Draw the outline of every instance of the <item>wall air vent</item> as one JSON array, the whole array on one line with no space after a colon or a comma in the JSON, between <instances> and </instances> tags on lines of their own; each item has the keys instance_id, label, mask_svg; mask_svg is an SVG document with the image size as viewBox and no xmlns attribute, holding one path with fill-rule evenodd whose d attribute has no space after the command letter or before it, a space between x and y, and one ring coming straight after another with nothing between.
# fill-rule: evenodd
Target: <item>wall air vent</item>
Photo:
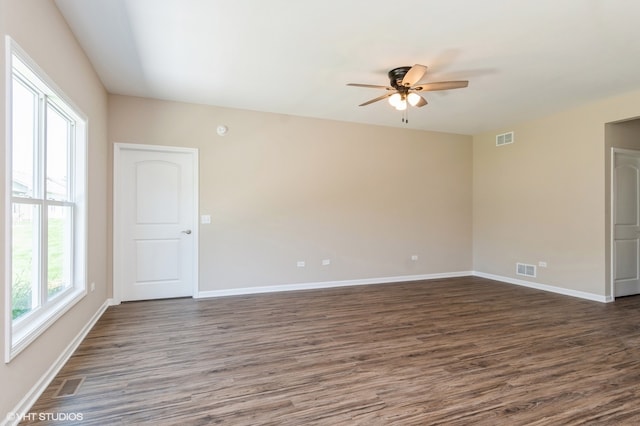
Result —
<instances>
[{"instance_id":1,"label":"wall air vent","mask_svg":"<svg viewBox=\"0 0 640 426\"><path fill-rule=\"evenodd\" d=\"M502 146L508 144L510 144L514 142L514 132L508 132L506 133L500 134L496 136L496 146Z\"/></svg>"},{"instance_id":2,"label":"wall air vent","mask_svg":"<svg viewBox=\"0 0 640 426\"><path fill-rule=\"evenodd\" d=\"M521 263L517 263L516 274L519 275L531 277L536 277L536 266L534 265L525 264Z\"/></svg>"}]
</instances>

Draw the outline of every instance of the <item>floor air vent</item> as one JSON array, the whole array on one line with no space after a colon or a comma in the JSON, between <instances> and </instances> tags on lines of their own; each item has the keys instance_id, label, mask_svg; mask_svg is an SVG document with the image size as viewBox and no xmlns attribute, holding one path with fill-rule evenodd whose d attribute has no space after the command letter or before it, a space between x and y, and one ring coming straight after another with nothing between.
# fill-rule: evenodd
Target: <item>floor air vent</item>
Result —
<instances>
[{"instance_id":1,"label":"floor air vent","mask_svg":"<svg viewBox=\"0 0 640 426\"><path fill-rule=\"evenodd\" d=\"M514 132L509 132L501 134L500 134L496 136L496 146L500 146L513 143L514 141Z\"/></svg>"},{"instance_id":2,"label":"floor air vent","mask_svg":"<svg viewBox=\"0 0 640 426\"><path fill-rule=\"evenodd\" d=\"M517 265L516 274L519 275L531 277L536 277L536 266L534 265L525 264L521 263L517 263Z\"/></svg>"},{"instance_id":3,"label":"floor air vent","mask_svg":"<svg viewBox=\"0 0 640 426\"><path fill-rule=\"evenodd\" d=\"M54 396L56 398L61 397L72 396L76 394L79 388L86 377L82 377L77 377L73 378L65 379L56 392Z\"/></svg>"}]
</instances>

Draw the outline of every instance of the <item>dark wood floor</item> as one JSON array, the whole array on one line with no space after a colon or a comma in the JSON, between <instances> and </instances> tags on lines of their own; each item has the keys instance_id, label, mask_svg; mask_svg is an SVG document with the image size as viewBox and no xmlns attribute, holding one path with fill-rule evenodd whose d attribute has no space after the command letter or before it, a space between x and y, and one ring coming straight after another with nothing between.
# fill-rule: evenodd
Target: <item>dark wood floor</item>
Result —
<instances>
[{"instance_id":1,"label":"dark wood floor","mask_svg":"<svg viewBox=\"0 0 640 426\"><path fill-rule=\"evenodd\" d=\"M83 424L222 425L513 425L640 424L640 297L620 298L614 303L602 304L472 277L407 283L220 298L205 300L180 299L129 303L109 308L64 368L30 411L38 413L82 413ZM64 379L85 378L75 396L53 397Z\"/></svg>"}]
</instances>

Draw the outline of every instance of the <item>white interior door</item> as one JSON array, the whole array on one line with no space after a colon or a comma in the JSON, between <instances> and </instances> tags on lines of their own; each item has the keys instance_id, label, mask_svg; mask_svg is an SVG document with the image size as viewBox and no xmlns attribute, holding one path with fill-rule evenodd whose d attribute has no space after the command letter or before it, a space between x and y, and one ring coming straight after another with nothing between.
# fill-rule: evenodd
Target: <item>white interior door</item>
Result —
<instances>
[{"instance_id":1,"label":"white interior door","mask_svg":"<svg viewBox=\"0 0 640 426\"><path fill-rule=\"evenodd\" d=\"M116 144L114 179L114 291L115 300L126 301L193 296L197 285L197 197L197 150L123 144Z\"/></svg>"},{"instance_id":2,"label":"white interior door","mask_svg":"<svg viewBox=\"0 0 640 426\"><path fill-rule=\"evenodd\" d=\"M640 154L614 152L613 183L613 243L614 295L618 297L640 293Z\"/></svg>"}]
</instances>

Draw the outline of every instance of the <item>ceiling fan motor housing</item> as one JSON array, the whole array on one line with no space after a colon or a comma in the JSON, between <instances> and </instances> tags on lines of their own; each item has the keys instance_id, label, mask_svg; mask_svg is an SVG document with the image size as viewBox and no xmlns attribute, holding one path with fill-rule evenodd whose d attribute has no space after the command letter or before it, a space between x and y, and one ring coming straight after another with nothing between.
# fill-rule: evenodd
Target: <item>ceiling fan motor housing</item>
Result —
<instances>
[{"instance_id":1,"label":"ceiling fan motor housing","mask_svg":"<svg viewBox=\"0 0 640 426\"><path fill-rule=\"evenodd\" d=\"M401 67L395 68L388 72L388 76L390 80L390 85L395 88L399 90L405 88L401 83L404 77L407 73L412 67L410 66L405 66Z\"/></svg>"}]
</instances>

